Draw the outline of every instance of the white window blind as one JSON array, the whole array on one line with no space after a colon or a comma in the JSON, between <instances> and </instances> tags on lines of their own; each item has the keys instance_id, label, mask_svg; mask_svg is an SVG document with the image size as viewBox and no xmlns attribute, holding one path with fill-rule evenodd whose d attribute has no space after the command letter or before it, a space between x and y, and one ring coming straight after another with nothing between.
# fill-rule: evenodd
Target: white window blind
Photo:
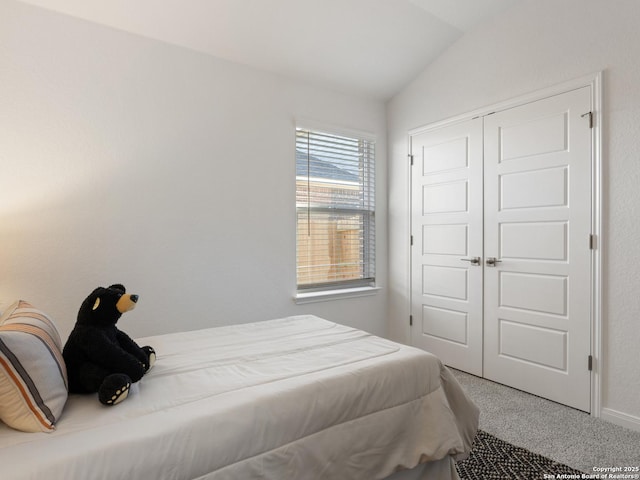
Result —
<instances>
[{"instance_id":1,"label":"white window blind","mask_svg":"<svg viewBox=\"0 0 640 480\"><path fill-rule=\"evenodd\" d=\"M318 290L373 285L375 278L375 196L374 185L375 145L373 141L298 128L296 134L296 198L297 220L297 280L298 290Z\"/></svg>"}]
</instances>

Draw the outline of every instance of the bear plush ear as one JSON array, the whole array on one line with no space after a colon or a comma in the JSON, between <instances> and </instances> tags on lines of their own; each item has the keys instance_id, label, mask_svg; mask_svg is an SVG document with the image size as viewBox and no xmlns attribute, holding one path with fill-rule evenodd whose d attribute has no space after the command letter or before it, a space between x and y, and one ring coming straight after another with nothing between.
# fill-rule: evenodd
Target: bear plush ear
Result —
<instances>
[{"instance_id":1,"label":"bear plush ear","mask_svg":"<svg viewBox=\"0 0 640 480\"><path fill-rule=\"evenodd\" d=\"M121 284L114 284L107 288L119 291L120 291L123 295L126 291L125 287Z\"/></svg>"}]
</instances>

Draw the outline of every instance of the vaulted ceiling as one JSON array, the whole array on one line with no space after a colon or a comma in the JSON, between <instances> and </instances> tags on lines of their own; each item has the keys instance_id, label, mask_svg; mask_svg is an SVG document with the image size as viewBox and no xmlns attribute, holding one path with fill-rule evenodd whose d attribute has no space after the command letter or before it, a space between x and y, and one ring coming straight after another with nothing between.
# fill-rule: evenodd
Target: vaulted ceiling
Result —
<instances>
[{"instance_id":1,"label":"vaulted ceiling","mask_svg":"<svg viewBox=\"0 0 640 480\"><path fill-rule=\"evenodd\" d=\"M467 31L523 0L108 0L21 0L28 3L121 30L184 47L220 58L258 68L334 90L360 94L383 100L390 98Z\"/></svg>"}]
</instances>

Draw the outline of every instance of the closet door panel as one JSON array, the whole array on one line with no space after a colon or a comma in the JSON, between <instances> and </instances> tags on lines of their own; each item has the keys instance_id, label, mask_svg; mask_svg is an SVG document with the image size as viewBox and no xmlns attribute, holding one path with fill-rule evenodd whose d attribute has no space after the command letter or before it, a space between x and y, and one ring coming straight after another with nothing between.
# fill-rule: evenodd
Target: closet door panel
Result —
<instances>
[{"instance_id":1,"label":"closet door panel","mask_svg":"<svg viewBox=\"0 0 640 480\"><path fill-rule=\"evenodd\" d=\"M412 217L411 312L413 320L412 344L435 354L447 365L482 376L482 214L482 119L476 118L411 136L411 147L414 163L412 167ZM477 256L478 262L470 261Z\"/></svg>"},{"instance_id":2,"label":"closet door panel","mask_svg":"<svg viewBox=\"0 0 640 480\"><path fill-rule=\"evenodd\" d=\"M484 377L586 411L590 411L590 373L587 367L591 344L590 291L591 175L591 132L588 119L581 116L590 110L590 88L586 87L486 116L484 124L485 195L484 200L484 251L486 259L496 258L496 264L484 264Z\"/></svg>"}]
</instances>

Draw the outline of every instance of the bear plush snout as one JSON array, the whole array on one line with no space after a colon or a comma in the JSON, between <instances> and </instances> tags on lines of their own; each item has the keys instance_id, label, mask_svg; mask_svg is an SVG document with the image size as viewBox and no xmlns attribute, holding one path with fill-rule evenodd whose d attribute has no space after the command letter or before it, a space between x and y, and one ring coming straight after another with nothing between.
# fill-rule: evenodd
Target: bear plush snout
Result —
<instances>
[{"instance_id":1,"label":"bear plush snout","mask_svg":"<svg viewBox=\"0 0 640 480\"><path fill-rule=\"evenodd\" d=\"M121 314L129 311L135 308L136 304L138 300L139 296L137 295L124 294L120 298L116 304L116 308Z\"/></svg>"}]
</instances>

